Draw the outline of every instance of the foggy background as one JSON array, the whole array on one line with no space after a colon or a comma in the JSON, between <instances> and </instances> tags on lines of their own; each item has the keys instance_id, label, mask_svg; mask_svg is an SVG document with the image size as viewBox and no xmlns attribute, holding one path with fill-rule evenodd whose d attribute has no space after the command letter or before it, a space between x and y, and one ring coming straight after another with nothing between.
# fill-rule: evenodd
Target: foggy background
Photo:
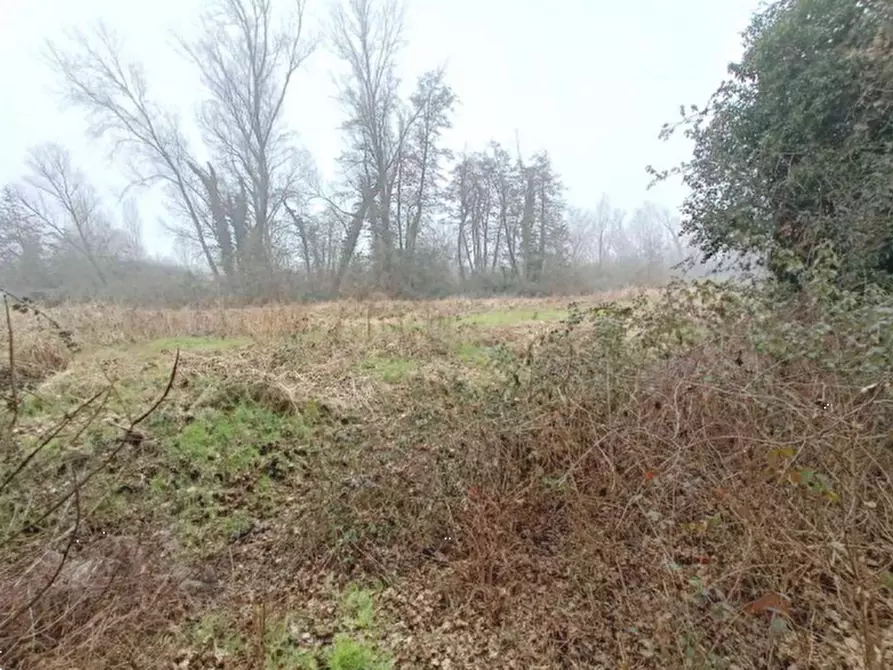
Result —
<instances>
[{"instance_id":1,"label":"foggy background","mask_svg":"<svg viewBox=\"0 0 893 670\"><path fill-rule=\"evenodd\" d=\"M422 297L457 292L571 292L662 280L668 267L689 253L671 232L684 191L675 181L665 182L649 191L645 166L670 167L689 157L691 146L681 137L662 143L657 137L662 123L678 118L680 104L702 103L725 74L726 64L740 55L740 33L758 2L705 0L605 2L569 0L530 3L410 0L405 5L403 45L392 60L400 98L406 102L422 74L443 67L443 80L456 99L438 143L453 153L439 162L440 202L424 215L430 250L445 266L431 276L385 280L375 266L376 224L369 216L350 262L351 287ZM158 183L133 188L127 157L111 136L88 138L85 108L62 100L69 86L47 58L47 39L65 53L77 53L78 43L70 38L73 27L90 35L99 19L120 38L122 60L143 66L149 98L162 109L175 113L194 160L205 164L211 157L195 115L209 95L197 66L186 57L175 36L190 44L202 35L201 14L216 3L193 0L161 0L147 4L92 0L0 0L0 84L7 93L0 111L0 183L8 185L4 220L34 218L12 202L28 196L29 152L51 141L68 153L70 164L95 190L105 224L128 233L130 250L95 249L93 262L63 238L71 232L64 212L54 214L60 230L54 243L44 242L41 255L64 254L70 274L24 272L21 245L7 244L0 278L12 289L76 298L156 299L112 285L133 283L134 273L106 256L128 256L128 262L155 260L191 269L177 281L189 283L193 297L208 292L209 267L193 245L172 233L183 213L171 207ZM456 238L459 198L446 195L449 178L464 153L484 152L496 141L516 163L520 156L528 166L543 151L560 186L561 211L554 215L569 230L560 250L562 270L534 276L508 268L504 258L486 261L487 273L461 267L459 246L451 250L447 241ZM347 71L332 44L330 20L335 3L307 0L301 41L317 45L289 84L281 116L281 125L294 133L291 143L302 152L302 172L329 201L301 195L301 217L342 217L355 211L357 198L343 190L348 171L340 157L348 142L343 125L352 115L339 98L338 78ZM323 267L317 277L291 243L284 244L264 272L277 274L277 290L268 290L273 275L214 284L211 294L231 293L250 300L326 296L347 291L346 285L334 286ZM272 0L277 22L294 9L290 0ZM608 256L626 261L627 271L603 269ZM598 228L612 228L614 243L598 242ZM97 272L96 262L109 265L108 272ZM170 300L181 294L170 288Z\"/></svg>"}]
</instances>

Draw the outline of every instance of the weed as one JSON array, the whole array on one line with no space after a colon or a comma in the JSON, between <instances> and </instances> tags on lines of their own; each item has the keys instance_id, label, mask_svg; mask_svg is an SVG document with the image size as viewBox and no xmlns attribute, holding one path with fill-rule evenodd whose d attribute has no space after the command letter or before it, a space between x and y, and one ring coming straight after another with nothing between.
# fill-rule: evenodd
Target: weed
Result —
<instances>
[{"instance_id":1,"label":"weed","mask_svg":"<svg viewBox=\"0 0 893 670\"><path fill-rule=\"evenodd\" d=\"M361 630L371 628L375 622L375 614L374 595L371 590L363 589L356 585L351 585L343 596L342 603L342 610L346 623L350 626Z\"/></svg>"},{"instance_id":2,"label":"weed","mask_svg":"<svg viewBox=\"0 0 893 670\"><path fill-rule=\"evenodd\" d=\"M299 648L295 643L290 628L291 621L289 617L280 617L267 625L264 635L265 665L268 670L317 670L319 667L316 656L311 650Z\"/></svg>"},{"instance_id":3,"label":"weed","mask_svg":"<svg viewBox=\"0 0 893 670\"><path fill-rule=\"evenodd\" d=\"M343 635L337 635L332 646L325 655L328 670L390 670L394 664L387 656L368 643Z\"/></svg>"},{"instance_id":4,"label":"weed","mask_svg":"<svg viewBox=\"0 0 893 670\"><path fill-rule=\"evenodd\" d=\"M242 653L246 648L245 641L238 635L233 632L227 620L223 615L216 613L209 613L201 616L190 633L192 643L198 648L206 648L210 647L231 656Z\"/></svg>"},{"instance_id":5,"label":"weed","mask_svg":"<svg viewBox=\"0 0 893 670\"><path fill-rule=\"evenodd\" d=\"M413 360L398 358L375 357L368 357L362 361L359 366L361 370L370 372L377 377L390 384L397 384L403 381L418 369L418 363Z\"/></svg>"}]
</instances>

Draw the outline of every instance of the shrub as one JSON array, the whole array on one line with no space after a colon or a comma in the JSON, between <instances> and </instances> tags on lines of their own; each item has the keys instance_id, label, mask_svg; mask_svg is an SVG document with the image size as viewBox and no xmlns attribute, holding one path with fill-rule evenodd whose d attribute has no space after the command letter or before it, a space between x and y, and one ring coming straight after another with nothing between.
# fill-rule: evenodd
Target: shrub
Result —
<instances>
[{"instance_id":1,"label":"shrub","mask_svg":"<svg viewBox=\"0 0 893 670\"><path fill-rule=\"evenodd\" d=\"M893 622L893 605L884 585L893 566L891 537L893 456L889 426L893 424L893 403L886 388L893 365L892 299L878 290L845 291L836 281L834 255L826 251L802 272L803 290L795 293L776 285L753 286L708 282L670 284L657 301L638 300L632 306L609 303L585 311L574 307L569 318L524 353L504 352L499 362L506 382L461 422L478 428L462 442L470 446L459 477L467 496L460 532L469 555L460 577L485 589L491 606L507 607L505 592L533 597L521 582L537 584L551 574L548 600L565 615L541 620L566 638L571 621L576 634L562 645L563 660L581 663L622 638L662 667L678 665L681 654L695 665L748 667L769 655L799 663L812 653L851 667L855 652L865 667L884 668L885 632Z\"/></svg>"}]
</instances>

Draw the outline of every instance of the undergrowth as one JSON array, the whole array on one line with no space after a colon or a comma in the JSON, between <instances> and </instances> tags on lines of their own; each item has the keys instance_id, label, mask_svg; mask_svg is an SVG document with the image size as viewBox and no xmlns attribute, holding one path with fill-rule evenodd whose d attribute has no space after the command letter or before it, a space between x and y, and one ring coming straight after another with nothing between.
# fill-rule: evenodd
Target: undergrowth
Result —
<instances>
[{"instance_id":1,"label":"undergrowth","mask_svg":"<svg viewBox=\"0 0 893 670\"><path fill-rule=\"evenodd\" d=\"M373 327L371 310L301 325L292 335L258 346L183 352L178 380L139 432L124 432L129 447L108 461L126 413L116 406L114 424L97 431L90 403L70 416L77 395L102 385L70 386L66 400L34 405L6 435L2 477L8 477L54 412L65 412L66 433L0 490L5 565L0 592L19 594L0 603L1 620L60 565L73 522L82 548L70 553L50 610L51 634L23 620L0 631L4 640L29 635L16 653L24 668L75 659L92 667L109 666L147 650L188 667L384 668L399 667L516 667L887 668L893 653L893 397L893 302L880 291L842 292L834 288L835 259L826 253L811 268L803 291L708 282L670 284L661 295L638 300L524 308L543 317L534 329L495 317L478 326L435 309L417 319L396 308ZM70 505L33 524L76 474L100 462L104 468ZM111 598L84 595L115 567L128 570L130 590ZM142 372L138 392L99 395L96 408L113 397L146 403ZM91 602L90 618L76 617L71 602ZM383 585L373 593L351 584L371 579ZM160 623L163 614L178 622L174 635ZM85 564L97 569L85 582Z\"/></svg>"}]
</instances>

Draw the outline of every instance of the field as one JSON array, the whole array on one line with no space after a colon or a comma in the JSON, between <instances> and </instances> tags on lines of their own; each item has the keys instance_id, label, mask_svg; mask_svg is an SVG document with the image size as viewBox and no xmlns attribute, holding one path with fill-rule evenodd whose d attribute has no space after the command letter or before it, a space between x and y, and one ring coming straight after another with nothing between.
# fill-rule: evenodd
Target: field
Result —
<instances>
[{"instance_id":1,"label":"field","mask_svg":"<svg viewBox=\"0 0 893 670\"><path fill-rule=\"evenodd\" d=\"M629 294L557 300L452 300L424 303L373 301L238 309L142 311L100 305L12 310L3 346L7 402L0 498L0 667L32 668L504 668L792 668L885 668L893 649L890 403L880 385L866 389L808 360L783 366L753 344L739 314L731 322L726 298Z\"/></svg>"}]
</instances>

